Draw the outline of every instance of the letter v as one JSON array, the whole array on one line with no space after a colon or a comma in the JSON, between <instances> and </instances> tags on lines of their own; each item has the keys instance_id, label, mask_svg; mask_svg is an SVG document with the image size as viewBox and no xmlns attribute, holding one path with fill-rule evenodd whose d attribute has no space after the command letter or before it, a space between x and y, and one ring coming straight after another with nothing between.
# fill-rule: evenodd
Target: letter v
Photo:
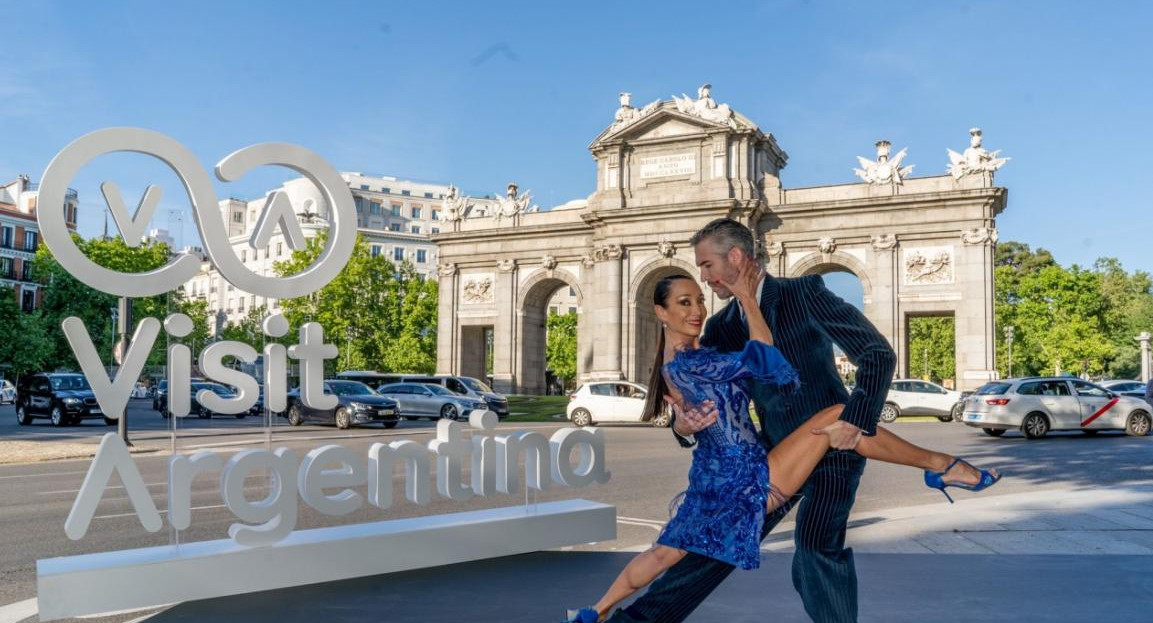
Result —
<instances>
[{"instance_id":1,"label":"letter v","mask_svg":"<svg viewBox=\"0 0 1153 623\"><path fill-rule=\"evenodd\" d=\"M162 521L139 471L132 459L127 447L116 433L107 433L103 438L65 523L65 532L70 539L79 540L84 537L113 472L118 473L135 511L144 528L150 532L161 530Z\"/></svg>"},{"instance_id":2,"label":"letter v","mask_svg":"<svg viewBox=\"0 0 1153 623\"><path fill-rule=\"evenodd\" d=\"M106 417L117 420L124 411L135 383L141 374L160 330L160 322L156 318L146 317L139 322L130 346L114 382L109 380L103 364L81 319L73 316L66 319L61 323L67 339Z\"/></svg>"},{"instance_id":3,"label":"letter v","mask_svg":"<svg viewBox=\"0 0 1153 623\"><path fill-rule=\"evenodd\" d=\"M288 243L290 249L296 250L305 248L307 242L290 201L285 193L279 190L271 193L268 197L255 226L249 244L253 249L262 249L268 246L275 229L278 223Z\"/></svg>"},{"instance_id":4,"label":"letter v","mask_svg":"<svg viewBox=\"0 0 1153 623\"><path fill-rule=\"evenodd\" d=\"M162 195L162 188L150 184L145 191L134 215L129 215L119 188L113 181L106 181L101 184L101 191L127 246L135 248L140 245L145 233L146 228L153 215Z\"/></svg>"}]
</instances>

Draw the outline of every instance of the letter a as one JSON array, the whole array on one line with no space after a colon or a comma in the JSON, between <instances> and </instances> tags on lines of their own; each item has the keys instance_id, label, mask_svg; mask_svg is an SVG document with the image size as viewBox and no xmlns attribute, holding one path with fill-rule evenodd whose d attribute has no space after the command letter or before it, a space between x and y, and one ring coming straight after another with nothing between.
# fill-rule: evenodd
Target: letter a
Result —
<instances>
[{"instance_id":1,"label":"letter a","mask_svg":"<svg viewBox=\"0 0 1153 623\"><path fill-rule=\"evenodd\" d=\"M65 523L65 533L74 541L84 537L113 472L118 473L135 511L144 528L150 532L161 530L162 522L159 513L135 464L123 440L116 433L107 433L103 438L67 519Z\"/></svg>"},{"instance_id":2,"label":"letter a","mask_svg":"<svg viewBox=\"0 0 1153 623\"><path fill-rule=\"evenodd\" d=\"M271 193L268 197L264 207L254 227L249 244L253 249L261 249L267 247L278 224L291 250L305 249L307 242L290 201L285 193L279 190Z\"/></svg>"}]
</instances>

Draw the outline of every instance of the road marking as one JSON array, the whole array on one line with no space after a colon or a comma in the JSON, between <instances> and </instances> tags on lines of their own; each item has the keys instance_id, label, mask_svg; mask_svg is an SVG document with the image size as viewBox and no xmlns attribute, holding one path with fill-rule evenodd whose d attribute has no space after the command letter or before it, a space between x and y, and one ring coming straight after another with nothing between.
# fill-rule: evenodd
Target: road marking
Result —
<instances>
[{"instance_id":1,"label":"road marking","mask_svg":"<svg viewBox=\"0 0 1153 623\"><path fill-rule=\"evenodd\" d=\"M1083 427L1087 426L1119 402L1120 398L1119 397L1113 399L1091 416L1081 423L1082 428Z\"/></svg>"},{"instance_id":2,"label":"road marking","mask_svg":"<svg viewBox=\"0 0 1153 623\"><path fill-rule=\"evenodd\" d=\"M31 598L26 600L0 607L0 623L17 623L38 614L38 603L37 598Z\"/></svg>"},{"instance_id":3,"label":"road marking","mask_svg":"<svg viewBox=\"0 0 1153 623\"><path fill-rule=\"evenodd\" d=\"M80 489L71 489L67 490L45 491L37 492L37 495L70 494L73 493L79 493ZM156 487L167 486L169 482L161 482L157 483L146 483L145 487ZM108 486L104 489L125 489L124 485L118 485L116 486Z\"/></svg>"},{"instance_id":4,"label":"road marking","mask_svg":"<svg viewBox=\"0 0 1153 623\"><path fill-rule=\"evenodd\" d=\"M86 471L75 471L71 472L59 472L35 474L25 474L0 476L0 479L29 478L36 478L52 476L78 475L88 473Z\"/></svg>"},{"instance_id":5,"label":"road marking","mask_svg":"<svg viewBox=\"0 0 1153 623\"><path fill-rule=\"evenodd\" d=\"M663 530L665 523L663 522L640 518L636 518L621 516L617 516L617 523L627 525L651 528L659 532Z\"/></svg>"},{"instance_id":6,"label":"road marking","mask_svg":"<svg viewBox=\"0 0 1153 623\"><path fill-rule=\"evenodd\" d=\"M130 513L103 515L94 517L94 519L105 519L114 518L133 517L137 516L137 513L134 512ZM226 505L222 504L218 505L198 506L191 507L191 510L198 510L222 508L226 508ZM168 511L165 509L161 509L157 511L161 514L164 514Z\"/></svg>"}]
</instances>

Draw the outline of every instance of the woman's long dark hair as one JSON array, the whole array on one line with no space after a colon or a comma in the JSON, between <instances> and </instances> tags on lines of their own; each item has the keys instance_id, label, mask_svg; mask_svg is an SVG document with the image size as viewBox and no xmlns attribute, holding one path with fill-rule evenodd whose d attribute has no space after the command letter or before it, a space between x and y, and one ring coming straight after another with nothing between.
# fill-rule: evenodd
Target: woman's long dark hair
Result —
<instances>
[{"instance_id":1,"label":"woman's long dark hair","mask_svg":"<svg viewBox=\"0 0 1153 623\"><path fill-rule=\"evenodd\" d=\"M648 392L642 416L642 421L650 421L666 408L663 398L669 391L662 372L665 344L664 327L658 329L658 340L653 368L648 387ZM676 274L661 279L656 286L653 299L653 304L667 308L667 301L673 281L692 278L682 274Z\"/></svg>"}]
</instances>

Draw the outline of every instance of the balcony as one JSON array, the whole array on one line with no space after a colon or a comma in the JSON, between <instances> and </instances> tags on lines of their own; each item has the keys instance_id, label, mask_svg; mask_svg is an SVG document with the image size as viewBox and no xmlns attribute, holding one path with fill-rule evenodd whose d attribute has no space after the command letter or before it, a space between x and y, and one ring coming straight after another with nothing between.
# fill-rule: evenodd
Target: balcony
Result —
<instances>
[{"instance_id":1,"label":"balcony","mask_svg":"<svg viewBox=\"0 0 1153 623\"><path fill-rule=\"evenodd\" d=\"M66 200L70 199L75 201L78 197L78 193L75 189L69 188L66 191L65 196ZM38 192L40 184L36 182L27 182L25 190L30 191L34 191Z\"/></svg>"}]
</instances>

